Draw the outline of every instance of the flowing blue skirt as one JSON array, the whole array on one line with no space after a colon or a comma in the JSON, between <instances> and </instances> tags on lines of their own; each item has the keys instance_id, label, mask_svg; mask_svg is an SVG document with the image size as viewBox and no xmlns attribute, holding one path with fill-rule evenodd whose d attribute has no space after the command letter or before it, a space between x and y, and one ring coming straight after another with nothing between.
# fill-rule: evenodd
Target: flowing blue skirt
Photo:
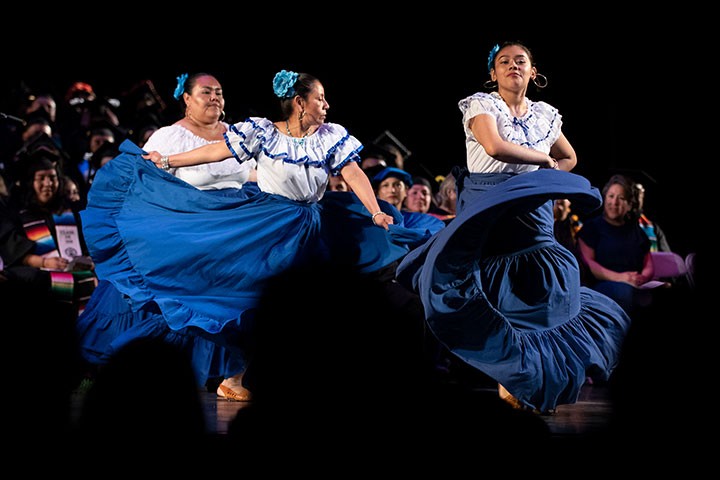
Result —
<instances>
[{"instance_id":1,"label":"flowing blue skirt","mask_svg":"<svg viewBox=\"0 0 720 480\"><path fill-rule=\"evenodd\" d=\"M247 343L251 338L254 311L267 280L285 269L309 262L328 261L343 262L363 272L372 272L400 259L411 250L408 245L428 235L397 225L389 232L373 225L369 214L354 194L328 195L319 203L304 203L251 189L200 190L163 171L141 157L143 150L127 140L121 146L121 154L98 171L88 197L88 207L82 212L83 230L101 284L79 320L78 329L84 357L94 363L102 363L121 346L135 338L157 336L190 349L198 380L202 383L209 377L234 375L244 368ZM320 295L327 291L327 285L297 285L307 291L308 302L318 302ZM335 285L328 294L341 294L343 285ZM397 216L390 205L383 203L383 208Z\"/></svg>"},{"instance_id":2,"label":"flowing blue skirt","mask_svg":"<svg viewBox=\"0 0 720 480\"><path fill-rule=\"evenodd\" d=\"M462 179L458 203L460 210L456 218L423 245L406 255L398 268L398 280L418 292L423 303L429 328L456 356L499 382L525 406L542 411L554 409L557 405L575 403L589 371L606 380L615 367L630 320L620 306L608 297L580 285L579 267L575 256L556 241L553 232L552 198L569 198L578 212L599 208L602 202L599 192L583 177L563 171L540 170L517 176L472 174Z\"/></svg>"}]
</instances>

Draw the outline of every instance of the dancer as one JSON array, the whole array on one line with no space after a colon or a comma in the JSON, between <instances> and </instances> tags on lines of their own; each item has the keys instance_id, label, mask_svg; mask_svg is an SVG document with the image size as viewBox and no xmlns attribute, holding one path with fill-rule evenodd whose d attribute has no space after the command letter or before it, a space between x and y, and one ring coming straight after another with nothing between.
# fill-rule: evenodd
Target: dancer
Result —
<instances>
[{"instance_id":1,"label":"dancer","mask_svg":"<svg viewBox=\"0 0 720 480\"><path fill-rule=\"evenodd\" d=\"M246 401L251 395L241 384L246 360L236 352L229 351L207 339L192 335L177 335L166 329L162 315L147 304L133 308L110 281L101 280L85 310L78 320L77 331L84 359L94 365L103 365L124 345L134 339L160 336L167 341L183 348L191 357L198 383L216 389L218 397L236 401ZM176 100L183 103L184 116L171 125L161 127L150 136L144 147L150 150L159 149L171 153L177 153L211 143L222 142L230 125L223 121L225 102L222 85L214 75L200 72L190 75L185 73L177 77L177 85L173 95ZM175 169L169 172L198 189L207 190L226 190L226 194L243 198L256 192L254 160L241 164L231 157L216 163ZM219 385L209 385L218 379L222 380Z\"/></svg>"},{"instance_id":2,"label":"dancer","mask_svg":"<svg viewBox=\"0 0 720 480\"><path fill-rule=\"evenodd\" d=\"M575 403L589 369L601 378L608 378L614 368L629 319L615 301L581 286L577 261L553 236L552 198L569 198L578 211L597 208L602 202L599 193L584 178L568 172L577 164L576 153L562 132L561 114L547 103L531 101L526 95L529 82L543 88L548 80L539 73L528 48L514 41L493 47L488 58L489 86L498 88L491 93L477 93L459 102L466 137L467 169L457 169L456 178L459 192L457 217L420 248L405 257L398 270L398 279L421 295L430 329L456 356L499 382L499 395L515 406L550 413L560 404Z\"/></svg>"}]
</instances>

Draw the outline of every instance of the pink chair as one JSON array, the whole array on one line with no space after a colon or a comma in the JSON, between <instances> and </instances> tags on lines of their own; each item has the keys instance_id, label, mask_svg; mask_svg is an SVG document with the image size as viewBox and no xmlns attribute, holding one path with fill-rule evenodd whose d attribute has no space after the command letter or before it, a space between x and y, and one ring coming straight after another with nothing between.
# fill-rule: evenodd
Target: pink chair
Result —
<instances>
[{"instance_id":1,"label":"pink chair","mask_svg":"<svg viewBox=\"0 0 720 480\"><path fill-rule=\"evenodd\" d=\"M687 275L688 269L685 260L678 254L674 252L662 251L657 252L651 252L651 255L655 271L654 276L654 280L668 280L685 276Z\"/></svg>"}]
</instances>

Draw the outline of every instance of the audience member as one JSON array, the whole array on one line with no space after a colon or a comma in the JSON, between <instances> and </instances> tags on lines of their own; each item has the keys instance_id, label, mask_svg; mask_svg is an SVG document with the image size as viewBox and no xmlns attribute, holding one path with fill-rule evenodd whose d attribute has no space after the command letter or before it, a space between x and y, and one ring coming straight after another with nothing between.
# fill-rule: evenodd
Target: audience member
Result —
<instances>
[{"instance_id":1,"label":"audience member","mask_svg":"<svg viewBox=\"0 0 720 480\"><path fill-rule=\"evenodd\" d=\"M379 152L378 148L369 148L364 150L361 156L362 159L360 165L362 170L365 171L372 169L376 170L375 173L380 170L388 166L387 160L383 154Z\"/></svg>"},{"instance_id":2,"label":"audience member","mask_svg":"<svg viewBox=\"0 0 720 480\"><path fill-rule=\"evenodd\" d=\"M79 205L79 202L82 200L79 189L76 183L69 177L67 175L63 175L62 180L63 186L64 184L63 193L67 201L68 201L70 205ZM82 208L72 207L79 211Z\"/></svg>"},{"instance_id":3,"label":"audience member","mask_svg":"<svg viewBox=\"0 0 720 480\"><path fill-rule=\"evenodd\" d=\"M69 161L63 165L65 173L75 180L81 191L81 196L86 198L89 187L88 179L89 173L89 160L93 153L106 141L112 141L119 144L126 136L126 131L122 125L116 111L119 106L119 101L98 94L91 84L82 81L72 83L65 93L64 101L58 107L58 114L57 131L62 141L62 146L69 156Z\"/></svg>"},{"instance_id":4,"label":"audience member","mask_svg":"<svg viewBox=\"0 0 720 480\"><path fill-rule=\"evenodd\" d=\"M32 94L28 97L29 103L25 111L25 115L28 116L35 112L43 112L43 113L53 127L57 119L57 105L54 97L52 94L45 92L46 93Z\"/></svg>"},{"instance_id":5,"label":"audience member","mask_svg":"<svg viewBox=\"0 0 720 480\"><path fill-rule=\"evenodd\" d=\"M428 213L433 203L433 196L432 185L429 180L424 177L418 176L412 177L412 185L408 188L406 197L403 203L403 209L407 211L424 213Z\"/></svg>"},{"instance_id":6,"label":"audience member","mask_svg":"<svg viewBox=\"0 0 720 480\"><path fill-rule=\"evenodd\" d=\"M386 201L395 207L398 211L402 210L402 206L407 196L407 192L412 184L412 180L409 173L394 167L386 167L381 170L372 178L375 191L377 198Z\"/></svg>"},{"instance_id":7,"label":"audience member","mask_svg":"<svg viewBox=\"0 0 720 480\"><path fill-rule=\"evenodd\" d=\"M132 140L141 148L143 148L150 137L154 133L162 126L151 123L149 123L142 126L137 130L133 132L134 134Z\"/></svg>"},{"instance_id":8,"label":"audience member","mask_svg":"<svg viewBox=\"0 0 720 480\"><path fill-rule=\"evenodd\" d=\"M456 216L457 195L455 175L451 172L443 178L438 188L438 191L428 213L444 221L446 224Z\"/></svg>"},{"instance_id":9,"label":"audience member","mask_svg":"<svg viewBox=\"0 0 720 480\"><path fill-rule=\"evenodd\" d=\"M22 220L17 212L17 207L11 204L9 196L0 196L0 259L2 263L2 285L4 291L17 291L34 292L36 302L38 298L51 299L51 283L49 271L42 270L36 260L31 260L35 255L36 243L28 237L23 227ZM7 295L6 299L11 299L13 295ZM35 262L36 266L30 265Z\"/></svg>"},{"instance_id":10,"label":"audience member","mask_svg":"<svg viewBox=\"0 0 720 480\"><path fill-rule=\"evenodd\" d=\"M619 174L612 176L602 189L603 205L602 214L585 220L577 235L580 258L590 271L587 280L589 286L613 299L631 316L638 308L647 307L652 299L652 291L640 287L653 279L654 270L650 252L650 241L632 214L633 196L633 181L627 177Z\"/></svg>"},{"instance_id":11,"label":"audience member","mask_svg":"<svg viewBox=\"0 0 720 480\"><path fill-rule=\"evenodd\" d=\"M104 141L89 158L88 163L87 183L91 185L94 179L96 172L103 166L118 155L120 152L117 144L113 141Z\"/></svg>"},{"instance_id":12,"label":"audience member","mask_svg":"<svg viewBox=\"0 0 720 480\"><path fill-rule=\"evenodd\" d=\"M58 140L50 123L46 116L38 114L32 114L28 119L20 134L20 141L19 146L6 165L4 174L8 182L11 191L20 180L19 178L23 172L24 166L27 162L27 158L33 155L38 151L43 150L56 156L58 160L58 165L62 170L67 163L68 155L60 146Z\"/></svg>"},{"instance_id":13,"label":"audience member","mask_svg":"<svg viewBox=\"0 0 720 480\"><path fill-rule=\"evenodd\" d=\"M435 217L422 212L408 210L403 208L409 189L413 187L413 181L409 173L394 167L386 167L373 177L373 186L378 199L388 202L400 212L403 218L403 227L421 232L426 232L428 237L445 227L445 223ZM425 238L421 239L424 243Z\"/></svg>"},{"instance_id":14,"label":"audience member","mask_svg":"<svg viewBox=\"0 0 720 480\"><path fill-rule=\"evenodd\" d=\"M147 139L144 132L149 128L156 129L169 123L169 117L166 103L163 98L158 92L153 81L149 79L142 79L121 93L119 112L121 125L127 129L131 137L140 148Z\"/></svg>"},{"instance_id":15,"label":"audience member","mask_svg":"<svg viewBox=\"0 0 720 480\"><path fill-rule=\"evenodd\" d=\"M649 219L644 210L645 190L644 186L640 183L635 182L634 185L634 211L633 215L637 218L639 224L650 240L650 252L665 251L671 251L669 244L663 231L657 223Z\"/></svg>"},{"instance_id":16,"label":"audience member","mask_svg":"<svg viewBox=\"0 0 720 480\"><path fill-rule=\"evenodd\" d=\"M350 190L348 185L342 177L342 175L338 175L334 176L330 175L329 180L328 191L341 192L349 192Z\"/></svg>"},{"instance_id":17,"label":"audience member","mask_svg":"<svg viewBox=\"0 0 720 480\"><path fill-rule=\"evenodd\" d=\"M553 205L553 212L554 222L553 227L554 235L558 242L573 253L577 251L576 242L576 234L583 225L577 214L571 214L571 201L565 197L561 199L555 199Z\"/></svg>"},{"instance_id":18,"label":"audience member","mask_svg":"<svg viewBox=\"0 0 720 480\"><path fill-rule=\"evenodd\" d=\"M78 211L74 211L64 192L64 186L61 182L63 175L58 165L59 159L47 151L39 150L28 158L17 190L13 192L11 197L26 236L32 243L32 249L22 255L22 263L32 268L28 281L33 283L40 281L49 285L54 297L72 304L77 309L76 314L81 312L95 287L97 282L92 261L82 233L82 227Z\"/></svg>"}]
</instances>

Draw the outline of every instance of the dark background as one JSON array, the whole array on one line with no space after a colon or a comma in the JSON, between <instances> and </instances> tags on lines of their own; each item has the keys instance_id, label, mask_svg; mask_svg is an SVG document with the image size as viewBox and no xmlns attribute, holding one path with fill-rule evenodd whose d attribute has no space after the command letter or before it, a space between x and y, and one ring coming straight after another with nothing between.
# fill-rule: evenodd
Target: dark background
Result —
<instances>
[{"instance_id":1,"label":"dark background","mask_svg":"<svg viewBox=\"0 0 720 480\"><path fill-rule=\"evenodd\" d=\"M65 27L51 16L35 23L31 33L21 38L4 36L6 73L2 76L0 110L6 112L13 101L12 92L21 81L36 90L49 90L60 100L71 83L78 81L89 82L100 96L115 97L141 79L151 79L169 104L179 73L203 71L214 74L223 84L228 118L237 122L249 115L275 116L277 103L272 91L272 76L281 69L309 72L322 80L330 107L328 121L342 124L367 146L387 129L412 152L405 165L409 172L444 176L454 164L465 164L465 146L458 101L484 88L488 52L492 46L505 40L521 40L532 50L540 73L548 77L549 86L540 92L531 86L527 97L557 106L563 118L563 131L578 153L577 172L600 189L612 173L628 173L646 186L646 213L664 228L672 248L682 254L696 249L700 217L695 200L705 179L686 170L690 158L697 158L685 132L694 127L672 120L681 116L668 96L682 76L674 73L672 35L664 28L636 19L589 10L582 18L569 11L570 20L542 20L526 12L509 10L495 15L478 8L453 11L424 10L411 16L391 15L370 5L346 6L350 12L329 17L329 11L315 4L280 12L268 12L280 6L268 6L260 16L227 5L195 5L177 12L183 21L173 23L146 10L126 11L124 16L97 17ZM40 42L41 48L29 46L28 37Z\"/></svg>"}]
</instances>

